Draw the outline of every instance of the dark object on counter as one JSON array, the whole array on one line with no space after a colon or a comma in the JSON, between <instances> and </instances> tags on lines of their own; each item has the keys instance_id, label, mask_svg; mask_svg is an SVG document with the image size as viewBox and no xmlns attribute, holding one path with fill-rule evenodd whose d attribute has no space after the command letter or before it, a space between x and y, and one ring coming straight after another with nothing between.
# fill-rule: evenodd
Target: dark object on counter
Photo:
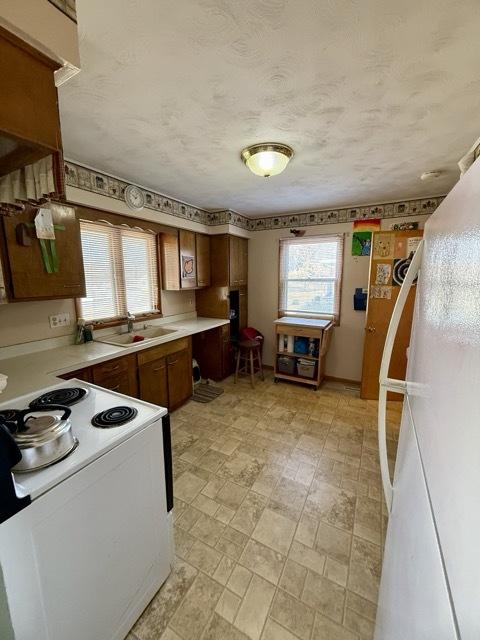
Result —
<instances>
[{"instance_id":1,"label":"dark object on counter","mask_svg":"<svg viewBox=\"0 0 480 640\"><path fill-rule=\"evenodd\" d=\"M30 496L18 497L15 490L15 483L11 471L12 468L19 463L22 457L22 453L5 425L0 422L0 523L5 521L30 504L31 502Z\"/></svg>"},{"instance_id":2,"label":"dark object on counter","mask_svg":"<svg viewBox=\"0 0 480 640\"><path fill-rule=\"evenodd\" d=\"M367 302L367 292L360 288L356 288L353 298L354 306L354 311L365 311Z\"/></svg>"},{"instance_id":3,"label":"dark object on counter","mask_svg":"<svg viewBox=\"0 0 480 640\"><path fill-rule=\"evenodd\" d=\"M86 326L85 324L83 336L84 334L84 341L85 343L92 342L93 340L93 327L92 323L87 325Z\"/></svg>"}]
</instances>

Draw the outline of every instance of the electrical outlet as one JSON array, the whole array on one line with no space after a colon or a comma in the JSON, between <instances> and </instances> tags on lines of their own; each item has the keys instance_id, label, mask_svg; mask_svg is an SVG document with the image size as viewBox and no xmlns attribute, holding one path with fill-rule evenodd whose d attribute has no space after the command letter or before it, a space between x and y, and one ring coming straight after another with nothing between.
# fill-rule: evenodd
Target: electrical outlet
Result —
<instances>
[{"instance_id":1,"label":"electrical outlet","mask_svg":"<svg viewBox=\"0 0 480 640\"><path fill-rule=\"evenodd\" d=\"M62 327L70 326L71 322L71 318L70 313L60 313L60 314L49 316L50 327L53 329L57 328Z\"/></svg>"}]
</instances>

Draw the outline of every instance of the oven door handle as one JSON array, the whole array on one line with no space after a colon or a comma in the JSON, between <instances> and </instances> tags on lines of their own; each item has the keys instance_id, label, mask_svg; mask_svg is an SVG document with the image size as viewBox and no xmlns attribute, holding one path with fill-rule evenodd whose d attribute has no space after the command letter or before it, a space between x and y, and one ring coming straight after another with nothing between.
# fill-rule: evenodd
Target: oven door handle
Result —
<instances>
[{"instance_id":1,"label":"oven door handle","mask_svg":"<svg viewBox=\"0 0 480 640\"><path fill-rule=\"evenodd\" d=\"M378 427L379 456L382 482L387 508L390 514L393 497L393 489L388 463L386 427L387 391L404 394L407 390L406 381L389 378L388 373L396 335L410 289L419 272L422 257L424 240L422 239L418 246L407 271L396 301L387 332L381 364L379 378Z\"/></svg>"}]
</instances>

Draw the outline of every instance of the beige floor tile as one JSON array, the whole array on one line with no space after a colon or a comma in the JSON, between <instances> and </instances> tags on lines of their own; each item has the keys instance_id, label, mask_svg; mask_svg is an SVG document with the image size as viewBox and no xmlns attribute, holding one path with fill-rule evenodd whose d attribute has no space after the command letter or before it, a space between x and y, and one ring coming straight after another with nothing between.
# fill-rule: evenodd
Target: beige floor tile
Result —
<instances>
[{"instance_id":1,"label":"beige floor tile","mask_svg":"<svg viewBox=\"0 0 480 640\"><path fill-rule=\"evenodd\" d=\"M248 489L244 487L229 481L225 482L223 478L221 480L224 484L215 496L215 500L234 510L238 509L248 492Z\"/></svg>"},{"instance_id":2,"label":"beige floor tile","mask_svg":"<svg viewBox=\"0 0 480 640\"><path fill-rule=\"evenodd\" d=\"M381 573L381 547L360 538L354 537L352 547L349 575L347 585L350 590L375 604L377 603L380 577Z\"/></svg>"},{"instance_id":3,"label":"beige floor tile","mask_svg":"<svg viewBox=\"0 0 480 640\"><path fill-rule=\"evenodd\" d=\"M269 509L265 509L262 514L252 534L252 538L282 554L287 555L296 527L295 523L289 519Z\"/></svg>"},{"instance_id":4,"label":"beige floor tile","mask_svg":"<svg viewBox=\"0 0 480 640\"><path fill-rule=\"evenodd\" d=\"M234 625L252 640L258 640L261 634L275 591L275 587L270 583L257 575L253 575L252 579L235 619Z\"/></svg>"},{"instance_id":5,"label":"beige floor tile","mask_svg":"<svg viewBox=\"0 0 480 640\"><path fill-rule=\"evenodd\" d=\"M318 552L294 540L292 543L289 553L289 558L295 561L306 568L316 572L321 575L323 573L326 559L325 555Z\"/></svg>"},{"instance_id":6,"label":"beige floor tile","mask_svg":"<svg viewBox=\"0 0 480 640\"><path fill-rule=\"evenodd\" d=\"M240 565L236 565L227 583L227 587L232 591L242 598L245 594L252 578L252 572L246 568Z\"/></svg>"},{"instance_id":7,"label":"beige floor tile","mask_svg":"<svg viewBox=\"0 0 480 640\"><path fill-rule=\"evenodd\" d=\"M240 444L240 440L232 437L224 436L214 443L211 447L212 449L217 451L228 456L230 456Z\"/></svg>"},{"instance_id":8,"label":"beige floor tile","mask_svg":"<svg viewBox=\"0 0 480 640\"><path fill-rule=\"evenodd\" d=\"M240 452L237 450L223 465L218 472L218 476L232 481L242 486L249 488L253 485L259 474L263 465L255 458L245 453Z\"/></svg>"},{"instance_id":9,"label":"beige floor tile","mask_svg":"<svg viewBox=\"0 0 480 640\"><path fill-rule=\"evenodd\" d=\"M169 628L167 628L161 637L160 640L182 640L179 635Z\"/></svg>"},{"instance_id":10,"label":"beige floor tile","mask_svg":"<svg viewBox=\"0 0 480 640\"><path fill-rule=\"evenodd\" d=\"M225 484L226 481L224 479L213 476L208 482L202 490L201 493L212 499L214 499Z\"/></svg>"},{"instance_id":11,"label":"beige floor tile","mask_svg":"<svg viewBox=\"0 0 480 640\"><path fill-rule=\"evenodd\" d=\"M335 623L324 616L317 613L313 629L312 640L359 640L358 636L339 624Z\"/></svg>"},{"instance_id":12,"label":"beige floor tile","mask_svg":"<svg viewBox=\"0 0 480 640\"><path fill-rule=\"evenodd\" d=\"M287 630L272 619L268 618L265 625L261 638L261 640L298 640L298 636L294 636Z\"/></svg>"},{"instance_id":13,"label":"beige floor tile","mask_svg":"<svg viewBox=\"0 0 480 640\"><path fill-rule=\"evenodd\" d=\"M193 474L187 471L180 476L174 485L174 496L182 500L187 503L190 503L203 488L207 484L206 481Z\"/></svg>"},{"instance_id":14,"label":"beige floor tile","mask_svg":"<svg viewBox=\"0 0 480 640\"><path fill-rule=\"evenodd\" d=\"M344 626L351 630L353 632L358 634L362 640L372 640L374 635L375 626L374 622L364 617L352 610L347 608L345 614Z\"/></svg>"},{"instance_id":15,"label":"beige floor tile","mask_svg":"<svg viewBox=\"0 0 480 640\"><path fill-rule=\"evenodd\" d=\"M315 549L319 552L330 556L339 562L346 564L349 562L352 537L350 533L339 529L321 521L318 527L315 545Z\"/></svg>"},{"instance_id":16,"label":"beige floor tile","mask_svg":"<svg viewBox=\"0 0 480 640\"><path fill-rule=\"evenodd\" d=\"M214 516L216 519L225 524L229 524L235 514L235 511L223 505L220 505Z\"/></svg>"},{"instance_id":17,"label":"beige floor tile","mask_svg":"<svg viewBox=\"0 0 480 640\"><path fill-rule=\"evenodd\" d=\"M252 539L247 544L240 558L239 562L246 567L272 583L277 584L281 574L285 561L285 557L278 552Z\"/></svg>"},{"instance_id":18,"label":"beige floor tile","mask_svg":"<svg viewBox=\"0 0 480 640\"><path fill-rule=\"evenodd\" d=\"M228 622L233 623L234 620L241 603L241 599L238 595L227 589L225 589L222 594L217 604L215 611L216 613L226 619Z\"/></svg>"},{"instance_id":19,"label":"beige floor tile","mask_svg":"<svg viewBox=\"0 0 480 640\"><path fill-rule=\"evenodd\" d=\"M196 540L186 556L186 560L195 567L212 576L217 568L222 558L222 554L199 540Z\"/></svg>"},{"instance_id":20,"label":"beige floor tile","mask_svg":"<svg viewBox=\"0 0 480 640\"><path fill-rule=\"evenodd\" d=\"M296 540L306 546L314 548L315 544L315 540L319 523L316 519L311 517L304 514L300 519L294 536L295 540Z\"/></svg>"},{"instance_id":21,"label":"beige floor tile","mask_svg":"<svg viewBox=\"0 0 480 640\"><path fill-rule=\"evenodd\" d=\"M325 577L343 587L347 586L346 585L348 574L348 565L340 563L332 558L328 557L327 556L324 572Z\"/></svg>"},{"instance_id":22,"label":"beige floor tile","mask_svg":"<svg viewBox=\"0 0 480 640\"><path fill-rule=\"evenodd\" d=\"M190 589L172 618L170 622L171 628L179 634L185 640L195 640L200 637L203 629L213 612L223 590L221 585L202 573L199 573Z\"/></svg>"},{"instance_id":23,"label":"beige floor tile","mask_svg":"<svg viewBox=\"0 0 480 640\"><path fill-rule=\"evenodd\" d=\"M234 568L236 564L235 560L234 560L228 556L224 555L221 559L213 575L214 579L221 583L222 585L226 585Z\"/></svg>"},{"instance_id":24,"label":"beige floor tile","mask_svg":"<svg viewBox=\"0 0 480 640\"><path fill-rule=\"evenodd\" d=\"M267 498L252 491L250 491L246 496L242 503L236 512L230 523L231 527L238 530L247 535L251 535L254 530L256 525L260 518L267 503Z\"/></svg>"},{"instance_id":25,"label":"beige floor tile","mask_svg":"<svg viewBox=\"0 0 480 640\"><path fill-rule=\"evenodd\" d=\"M314 611L303 603L282 590L278 589L275 596L270 613L270 616L279 623L294 633L303 640L309 640L314 620Z\"/></svg>"},{"instance_id":26,"label":"beige floor tile","mask_svg":"<svg viewBox=\"0 0 480 640\"><path fill-rule=\"evenodd\" d=\"M221 505L201 493L196 496L192 502L192 506L196 508L202 512L210 516L214 516Z\"/></svg>"},{"instance_id":27,"label":"beige floor tile","mask_svg":"<svg viewBox=\"0 0 480 640\"><path fill-rule=\"evenodd\" d=\"M248 640L248 636L247 636L236 628L224 618L216 613L214 613L204 632L201 640Z\"/></svg>"},{"instance_id":28,"label":"beige floor tile","mask_svg":"<svg viewBox=\"0 0 480 640\"><path fill-rule=\"evenodd\" d=\"M305 512L311 516L327 522L338 527L349 531L353 530L356 496L347 490L338 488L325 482L315 479L312 484L311 489L306 501L305 508Z\"/></svg>"},{"instance_id":29,"label":"beige floor tile","mask_svg":"<svg viewBox=\"0 0 480 640\"><path fill-rule=\"evenodd\" d=\"M324 577L309 571L306 577L302 600L317 611L320 612L338 623L342 623L344 609L345 597L345 589Z\"/></svg>"},{"instance_id":30,"label":"beige floor tile","mask_svg":"<svg viewBox=\"0 0 480 640\"><path fill-rule=\"evenodd\" d=\"M210 517L204 514L199 518L195 523L190 530L191 535L195 536L210 546L215 546L225 530L225 525Z\"/></svg>"},{"instance_id":31,"label":"beige floor tile","mask_svg":"<svg viewBox=\"0 0 480 640\"><path fill-rule=\"evenodd\" d=\"M301 597L307 573L307 569L292 560L288 559L285 564L283 572L279 584L281 588L298 599Z\"/></svg>"}]
</instances>

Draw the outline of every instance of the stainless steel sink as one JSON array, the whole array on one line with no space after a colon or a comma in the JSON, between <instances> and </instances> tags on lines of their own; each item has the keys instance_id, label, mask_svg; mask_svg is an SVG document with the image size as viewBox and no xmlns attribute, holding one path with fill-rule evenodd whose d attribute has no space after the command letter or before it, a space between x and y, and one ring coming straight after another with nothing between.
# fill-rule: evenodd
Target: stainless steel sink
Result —
<instances>
[{"instance_id":1,"label":"stainless steel sink","mask_svg":"<svg viewBox=\"0 0 480 640\"><path fill-rule=\"evenodd\" d=\"M170 329L152 326L142 330L134 331L131 333L109 334L103 337L95 338L95 341L113 345L126 347L138 341L134 340L135 336L140 336L145 339L140 342L145 342L159 338L176 332L176 329Z\"/></svg>"}]
</instances>

